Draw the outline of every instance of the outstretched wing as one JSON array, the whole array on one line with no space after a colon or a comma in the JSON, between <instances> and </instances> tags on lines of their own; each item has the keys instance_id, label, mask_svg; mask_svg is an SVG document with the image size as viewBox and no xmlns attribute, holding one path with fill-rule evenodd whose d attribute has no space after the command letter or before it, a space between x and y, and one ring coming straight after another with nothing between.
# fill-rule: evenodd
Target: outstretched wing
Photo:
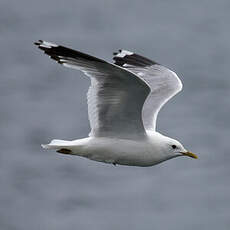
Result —
<instances>
[{"instance_id":1,"label":"outstretched wing","mask_svg":"<svg viewBox=\"0 0 230 230\"><path fill-rule=\"evenodd\" d=\"M142 113L144 125L146 129L150 129L155 130L156 128L156 121L158 113L162 106L171 98L180 91L182 90L182 84L180 80L176 74L172 71L165 67L157 63L139 55L125 50L119 50L119 52L114 54L113 60L115 60L115 64L120 66L132 72L147 82L151 89L151 92L148 97L144 105Z\"/></svg>"},{"instance_id":2,"label":"outstretched wing","mask_svg":"<svg viewBox=\"0 0 230 230\"><path fill-rule=\"evenodd\" d=\"M88 92L88 113L90 122L91 130L90 136L129 138L140 138L146 135L142 120L142 107L150 91L149 87L146 83L133 73L118 66L108 63L103 60L94 57L68 48L51 43L39 40L35 44L48 55L62 65L83 71L91 80L91 85Z\"/></svg>"}]
</instances>

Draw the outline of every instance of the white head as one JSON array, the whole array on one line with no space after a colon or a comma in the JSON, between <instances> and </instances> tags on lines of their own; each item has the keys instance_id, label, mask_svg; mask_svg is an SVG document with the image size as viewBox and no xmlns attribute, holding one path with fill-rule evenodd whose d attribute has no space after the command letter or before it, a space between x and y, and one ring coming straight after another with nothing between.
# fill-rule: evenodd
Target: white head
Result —
<instances>
[{"instance_id":1,"label":"white head","mask_svg":"<svg viewBox=\"0 0 230 230\"><path fill-rule=\"evenodd\" d=\"M161 147L161 152L165 157L169 159L172 158L180 156L188 156L197 159L198 157L193 153L192 153L185 149L183 145L178 141L174 139L161 135L160 134L161 144L162 142L160 149Z\"/></svg>"}]
</instances>

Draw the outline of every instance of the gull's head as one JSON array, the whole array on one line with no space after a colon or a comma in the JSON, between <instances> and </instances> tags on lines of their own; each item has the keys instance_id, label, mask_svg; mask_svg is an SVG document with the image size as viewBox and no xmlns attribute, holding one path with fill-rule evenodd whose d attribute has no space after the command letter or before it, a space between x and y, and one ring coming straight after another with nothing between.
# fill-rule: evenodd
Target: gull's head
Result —
<instances>
[{"instance_id":1,"label":"gull's head","mask_svg":"<svg viewBox=\"0 0 230 230\"><path fill-rule=\"evenodd\" d=\"M187 156L196 159L198 158L197 155L191 152L184 148L184 147L180 142L176 140L171 138L165 137L164 139L163 150L165 154L171 158L181 156Z\"/></svg>"}]
</instances>

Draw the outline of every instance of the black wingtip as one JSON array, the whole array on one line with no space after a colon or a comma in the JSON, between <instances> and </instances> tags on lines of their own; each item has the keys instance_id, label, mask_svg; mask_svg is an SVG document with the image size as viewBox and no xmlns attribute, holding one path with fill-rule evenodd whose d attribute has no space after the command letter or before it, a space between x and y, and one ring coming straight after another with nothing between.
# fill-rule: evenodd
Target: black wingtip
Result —
<instances>
[{"instance_id":1,"label":"black wingtip","mask_svg":"<svg viewBox=\"0 0 230 230\"><path fill-rule=\"evenodd\" d=\"M124 66L125 64L139 67L152 66L150 65L158 64L158 63L142 56L125 50L119 49L119 51L118 52L114 52L113 55L114 55L113 59L115 62L113 63L120 66ZM124 52L124 55L120 55L122 56L118 55L121 53Z\"/></svg>"},{"instance_id":2,"label":"black wingtip","mask_svg":"<svg viewBox=\"0 0 230 230\"><path fill-rule=\"evenodd\" d=\"M53 59L59 63L62 64L65 62L59 60L62 59L66 59L70 58L75 59L82 59L84 60L97 62L106 63L104 60L97 58L87 54L83 53L79 51L75 50L62 46L49 42L41 40L37 40L39 41L34 42L35 45L52 59Z\"/></svg>"},{"instance_id":3,"label":"black wingtip","mask_svg":"<svg viewBox=\"0 0 230 230\"><path fill-rule=\"evenodd\" d=\"M39 40L33 43L33 44L38 46L42 44L43 41L41 40Z\"/></svg>"}]
</instances>

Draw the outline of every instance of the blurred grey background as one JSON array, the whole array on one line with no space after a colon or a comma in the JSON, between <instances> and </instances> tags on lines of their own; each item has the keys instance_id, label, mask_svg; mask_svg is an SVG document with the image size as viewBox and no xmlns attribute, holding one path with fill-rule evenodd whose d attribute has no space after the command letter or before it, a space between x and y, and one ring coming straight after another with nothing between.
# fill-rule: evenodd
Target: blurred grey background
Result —
<instances>
[{"instance_id":1,"label":"blurred grey background","mask_svg":"<svg viewBox=\"0 0 230 230\"><path fill-rule=\"evenodd\" d=\"M1 56L0 67L1 71L0 84L0 147L0 230L7 230L66 230L81 229L111 230L124 229L140 230L165 229L171 230L216 229L226 230L230 228L230 155L229 148L230 78L229 73L230 51L230 32L229 28L230 16L230 4L229 0L160 1L94 0L44 1L16 0L4 1L0 1L0 44ZM55 138L71 140L87 136L89 129L87 114L86 93L90 82L82 73L60 66L46 56L32 44L39 38L74 48L111 62L112 52L122 48L137 52L167 66L176 72L184 84L184 90L174 98L161 110L158 120L158 130L181 141L188 149L198 154L200 159L178 158L150 168L129 167L108 165L77 157L61 155L51 151L41 150L40 143L46 143Z\"/></svg>"}]
</instances>

